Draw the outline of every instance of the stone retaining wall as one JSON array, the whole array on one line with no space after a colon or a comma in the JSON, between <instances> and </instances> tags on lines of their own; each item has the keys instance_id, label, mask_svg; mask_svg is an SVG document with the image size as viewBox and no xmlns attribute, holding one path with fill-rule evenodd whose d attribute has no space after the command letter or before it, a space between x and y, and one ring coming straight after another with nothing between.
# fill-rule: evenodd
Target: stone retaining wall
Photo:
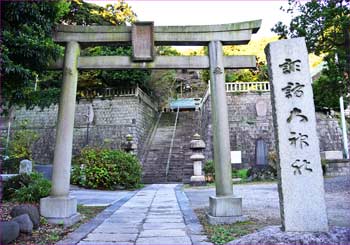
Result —
<instances>
[{"instance_id":1,"label":"stone retaining wall","mask_svg":"<svg viewBox=\"0 0 350 245\"><path fill-rule=\"evenodd\" d=\"M228 93L227 96L229 123L231 151L242 151L242 162L244 167L256 164L255 154L256 148L256 143L258 139L262 139L266 142L269 152L275 151L275 142L272 115L272 110L269 92L260 93L252 92L246 93ZM323 114L317 113L317 127L320 143L320 151L342 150L341 129L337 119L328 118ZM212 134L212 130L210 96L202 106L201 114L202 113L201 133L207 145L205 153L206 159L213 159Z\"/></svg>"},{"instance_id":2,"label":"stone retaining wall","mask_svg":"<svg viewBox=\"0 0 350 245\"><path fill-rule=\"evenodd\" d=\"M337 176L346 176L346 175L350 176L350 161L348 160L327 160L326 171L326 176L332 177Z\"/></svg>"},{"instance_id":3,"label":"stone retaining wall","mask_svg":"<svg viewBox=\"0 0 350 245\"><path fill-rule=\"evenodd\" d=\"M76 106L73 149L73 154L77 154L81 148L87 144L87 121L85 116L88 111L88 107L92 104L94 115L94 119L89 129L89 144L95 146L106 144L118 149L128 133L132 134L137 145L139 158L149 131L156 119L156 109L151 100L143 95L138 96L130 96L116 97L111 100L96 99L91 102L82 100ZM261 138L267 143L269 153L275 151L275 144L271 110L270 93L228 93L227 97L229 116L230 138L231 150L242 150L242 161L244 167L254 165L256 161L255 157L256 141ZM33 110L26 110L22 109L16 112L16 118L14 122L12 133L18 126L21 121L28 120L30 129L36 130L41 137L34 146L33 155L34 161L41 163L52 163L55 138L55 128L58 106L52 106L42 111L37 108ZM327 118L324 114L317 114L317 128L319 136L321 151L342 150L341 130L337 119ZM207 146L205 152L206 159L213 159L213 149L210 95L201 108L200 125L200 133ZM5 137L7 130L6 118L1 118L0 130L1 136Z\"/></svg>"},{"instance_id":4,"label":"stone retaining wall","mask_svg":"<svg viewBox=\"0 0 350 245\"><path fill-rule=\"evenodd\" d=\"M140 154L149 131L156 118L157 110L156 106L144 95L137 96L131 96L115 97L110 100L94 99L93 101L81 100L76 105L74 129L73 148L73 155L77 154L81 148L87 145L87 116L90 106L92 105L94 116L93 121L89 127L89 145L97 146L107 145L119 150L127 134L133 134L134 140L138 147L137 153ZM28 120L28 129L32 129L38 133L40 139L33 145L33 161L41 163L52 163L56 132L56 125L58 106L54 105L43 110L36 108L32 110L21 109L16 111L14 120L11 132L13 133L19 126L22 121ZM2 137L5 137L7 130L7 118L1 118L0 132Z\"/></svg>"}]
</instances>

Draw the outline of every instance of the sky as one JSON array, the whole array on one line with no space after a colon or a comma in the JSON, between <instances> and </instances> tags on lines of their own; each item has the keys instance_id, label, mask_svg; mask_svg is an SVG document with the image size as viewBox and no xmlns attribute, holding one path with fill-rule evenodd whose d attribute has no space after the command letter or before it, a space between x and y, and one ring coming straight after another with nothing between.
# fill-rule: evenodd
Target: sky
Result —
<instances>
[{"instance_id":1,"label":"sky","mask_svg":"<svg viewBox=\"0 0 350 245\"><path fill-rule=\"evenodd\" d=\"M167 1L125 0L127 2L138 16L138 21L154 21L154 24L159 26L170 25L199 25L222 24L262 19L262 24L261 28L257 34L253 35L253 39L274 35L270 30L278 21L282 21L286 23L290 22L290 16L280 10L281 5L287 6L287 1L229 1ZM108 3L112 3L117 1L93 1L89 0L89 2L104 6Z\"/></svg>"}]
</instances>

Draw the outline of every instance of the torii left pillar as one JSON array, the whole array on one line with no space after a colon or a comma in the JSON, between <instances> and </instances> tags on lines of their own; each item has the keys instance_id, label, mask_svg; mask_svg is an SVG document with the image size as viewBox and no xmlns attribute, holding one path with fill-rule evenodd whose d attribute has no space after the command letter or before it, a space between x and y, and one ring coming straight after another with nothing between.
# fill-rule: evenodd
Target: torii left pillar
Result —
<instances>
[{"instance_id":1,"label":"torii left pillar","mask_svg":"<svg viewBox=\"0 0 350 245\"><path fill-rule=\"evenodd\" d=\"M67 43L65 51L63 74L63 81L59 107L57 127L53 166L52 187L50 196L40 200L40 213L51 223L62 223L67 226L71 225L80 220L80 216L77 212L77 200L74 198L69 196L70 178L72 147L73 138L74 120L78 73L77 67L78 63L78 58L80 54L80 48L79 43L73 41Z\"/></svg>"}]
</instances>

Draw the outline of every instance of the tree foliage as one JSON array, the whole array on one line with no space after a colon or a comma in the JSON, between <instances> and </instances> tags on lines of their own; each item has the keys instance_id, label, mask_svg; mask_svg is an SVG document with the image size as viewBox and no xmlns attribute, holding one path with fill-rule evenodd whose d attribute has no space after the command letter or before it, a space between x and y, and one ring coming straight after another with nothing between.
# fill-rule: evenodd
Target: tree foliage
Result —
<instances>
[{"instance_id":1,"label":"tree foliage","mask_svg":"<svg viewBox=\"0 0 350 245\"><path fill-rule=\"evenodd\" d=\"M1 106L5 111L12 106L25 106L30 109L36 106L45 107L58 102L62 78L62 72L47 71L48 65L63 54L63 48L52 41L52 30L59 23L78 25L117 25L134 22L137 16L124 1L120 1L116 4L103 7L77 0L70 1L60 0L54 1L29 1L2 2L1 11L1 32L2 36L1 47L2 56L1 63ZM124 83L131 84L146 80L149 73L141 71L136 72L124 71L119 72L107 71L90 71L80 73L79 82L83 86L92 86L102 84L104 86ZM83 52L87 53L91 52L94 55L122 54L126 53L130 54L130 48L108 47L97 47Z\"/></svg>"},{"instance_id":2,"label":"tree foliage","mask_svg":"<svg viewBox=\"0 0 350 245\"><path fill-rule=\"evenodd\" d=\"M34 93L35 84L38 77L44 69L46 69L51 62L60 56L63 49L52 41L51 34L52 29L69 10L69 4L65 1L55 1L53 2L44 1L40 2L2 2L1 11L1 33L2 35L1 48L2 57L1 62L1 79L2 83L1 94L1 103L6 109L15 104L21 106L25 105L30 106L39 101L39 96ZM44 90L41 93L43 97L52 98L52 91Z\"/></svg>"},{"instance_id":3,"label":"tree foliage","mask_svg":"<svg viewBox=\"0 0 350 245\"><path fill-rule=\"evenodd\" d=\"M291 23L288 26L279 21L272 30L278 34L282 38L305 37L306 42L309 52L313 52L317 55L324 55L327 64L319 80L314 83L315 99L316 106L325 106L338 108L338 97L341 95L349 95L350 82L349 78L350 72L350 0L327 0L319 1L313 0L308 2L304 2L297 0L288 0L289 7L282 10L292 15Z\"/></svg>"},{"instance_id":4,"label":"tree foliage","mask_svg":"<svg viewBox=\"0 0 350 245\"><path fill-rule=\"evenodd\" d=\"M81 0L72 0L70 10L64 17L64 23L71 25L89 25L93 24L102 25L119 25L127 23L132 23L136 21L136 15L128 4L123 1L118 1L115 5L107 4L105 8L94 4L84 2Z\"/></svg>"}]
</instances>

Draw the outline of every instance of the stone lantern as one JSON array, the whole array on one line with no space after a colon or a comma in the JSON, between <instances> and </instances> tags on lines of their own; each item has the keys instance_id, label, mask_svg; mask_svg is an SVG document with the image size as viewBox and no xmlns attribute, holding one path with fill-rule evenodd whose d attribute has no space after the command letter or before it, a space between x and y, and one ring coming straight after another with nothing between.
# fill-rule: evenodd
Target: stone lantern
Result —
<instances>
[{"instance_id":1,"label":"stone lantern","mask_svg":"<svg viewBox=\"0 0 350 245\"><path fill-rule=\"evenodd\" d=\"M205 149L205 142L201 139L200 135L196 133L190 143L190 149L191 147L193 153L190 158L193 162L194 174L191 178L190 181L191 181L191 185L205 185L205 177L202 173L202 163L205 158L203 154L203 149Z\"/></svg>"},{"instance_id":2,"label":"stone lantern","mask_svg":"<svg viewBox=\"0 0 350 245\"><path fill-rule=\"evenodd\" d=\"M122 143L122 146L121 146L124 151L134 155L137 148L137 146L133 141L133 136L131 134L127 134L126 137L126 141Z\"/></svg>"}]
</instances>

